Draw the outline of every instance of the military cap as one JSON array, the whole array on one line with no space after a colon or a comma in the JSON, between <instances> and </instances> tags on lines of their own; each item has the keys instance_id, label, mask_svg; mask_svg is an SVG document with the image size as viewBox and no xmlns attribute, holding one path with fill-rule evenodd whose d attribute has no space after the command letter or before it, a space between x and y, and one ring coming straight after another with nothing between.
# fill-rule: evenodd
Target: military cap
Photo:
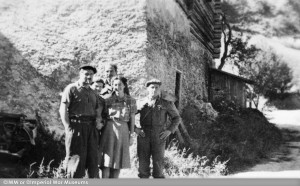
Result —
<instances>
[{"instance_id":1,"label":"military cap","mask_svg":"<svg viewBox=\"0 0 300 186\"><path fill-rule=\"evenodd\" d=\"M146 85L147 88L150 84L156 84L161 85L162 84L160 80L156 79L152 79L148 81L147 81L145 85Z\"/></svg>"},{"instance_id":2,"label":"military cap","mask_svg":"<svg viewBox=\"0 0 300 186\"><path fill-rule=\"evenodd\" d=\"M92 70L94 73L95 75L97 72L96 68L90 65L81 65L79 69L80 71L81 69L88 70Z\"/></svg>"}]
</instances>

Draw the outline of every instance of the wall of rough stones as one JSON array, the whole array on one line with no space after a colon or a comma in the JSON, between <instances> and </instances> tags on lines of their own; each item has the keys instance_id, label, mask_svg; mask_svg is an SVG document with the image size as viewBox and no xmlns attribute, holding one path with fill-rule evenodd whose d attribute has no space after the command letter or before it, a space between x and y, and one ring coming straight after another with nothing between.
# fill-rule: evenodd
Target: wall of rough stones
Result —
<instances>
[{"instance_id":1,"label":"wall of rough stones","mask_svg":"<svg viewBox=\"0 0 300 186\"><path fill-rule=\"evenodd\" d=\"M148 37L147 58L146 68L149 76L156 77L162 80L164 85L164 89L165 89L174 94L175 92L176 71L182 72L181 102L180 107L181 108L188 104L189 100L198 99L202 99L207 100L208 95L207 88L207 67L211 64L213 60L211 55L204 47L190 32L189 20L186 15L177 3L172 0L147 0L147 33Z\"/></svg>"}]
</instances>

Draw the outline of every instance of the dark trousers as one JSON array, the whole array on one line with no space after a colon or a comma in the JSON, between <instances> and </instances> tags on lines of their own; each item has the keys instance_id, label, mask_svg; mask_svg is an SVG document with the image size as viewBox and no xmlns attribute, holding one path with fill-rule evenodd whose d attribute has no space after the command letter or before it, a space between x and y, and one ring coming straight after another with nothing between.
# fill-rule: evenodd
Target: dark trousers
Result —
<instances>
[{"instance_id":1,"label":"dark trousers","mask_svg":"<svg viewBox=\"0 0 300 186\"><path fill-rule=\"evenodd\" d=\"M70 152L70 156L77 155L79 155L79 163L75 173L74 174L74 178L81 178L85 176L85 171L87 168L88 172L88 177L91 178L98 178L99 176L99 171L97 162L98 160L98 150L97 152L98 144L98 132L95 126L95 121L87 122L82 122L80 123L71 121L70 126L71 128L74 132L71 138Z\"/></svg>"},{"instance_id":2,"label":"dark trousers","mask_svg":"<svg viewBox=\"0 0 300 186\"><path fill-rule=\"evenodd\" d=\"M164 131L164 127L153 127L149 128L145 127L143 129L145 133L146 137L138 137L137 144L137 150L139 162L139 166L138 170L139 172L138 176L141 178L149 178L151 174L150 173L150 159L152 155L153 168L153 171L152 176L155 178L164 178L163 172L164 164L165 142L165 141L159 139L159 133L163 131Z\"/></svg>"}]
</instances>

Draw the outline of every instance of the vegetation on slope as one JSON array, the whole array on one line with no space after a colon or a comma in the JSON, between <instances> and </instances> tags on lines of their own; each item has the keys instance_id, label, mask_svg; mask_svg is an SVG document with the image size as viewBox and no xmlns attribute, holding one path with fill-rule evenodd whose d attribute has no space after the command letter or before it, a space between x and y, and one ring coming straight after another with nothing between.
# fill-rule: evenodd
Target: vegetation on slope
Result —
<instances>
[{"instance_id":1,"label":"vegetation on slope","mask_svg":"<svg viewBox=\"0 0 300 186\"><path fill-rule=\"evenodd\" d=\"M205 122L201 115L193 117L184 117L184 121L187 125L187 128L193 138L198 140L200 144L196 149L191 147L191 151L201 156L206 156L211 160L217 157L219 157L221 161L228 161L227 166L229 173L237 171L268 157L269 153L277 149L281 143L282 139L280 130L273 124L268 122L265 116L259 110L247 108L247 109L237 107L235 103L231 101L227 101L221 96L213 102L213 106L219 113L218 117L213 121ZM183 115L191 112L183 111Z\"/></svg>"}]
</instances>

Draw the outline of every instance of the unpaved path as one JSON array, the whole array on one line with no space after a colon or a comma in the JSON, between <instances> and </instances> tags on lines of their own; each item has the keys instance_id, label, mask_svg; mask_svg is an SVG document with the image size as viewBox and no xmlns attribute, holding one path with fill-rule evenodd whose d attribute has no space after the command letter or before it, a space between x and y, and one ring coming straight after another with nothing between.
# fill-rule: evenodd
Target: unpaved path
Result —
<instances>
[{"instance_id":1,"label":"unpaved path","mask_svg":"<svg viewBox=\"0 0 300 186\"><path fill-rule=\"evenodd\" d=\"M270 122L275 124L282 130L284 142L279 149L270 156L270 158L244 172L239 173L227 176L227 177L242 178L300 178L300 110L280 110L276 111L265 113Z\"/></svg>"}]
</instances>

